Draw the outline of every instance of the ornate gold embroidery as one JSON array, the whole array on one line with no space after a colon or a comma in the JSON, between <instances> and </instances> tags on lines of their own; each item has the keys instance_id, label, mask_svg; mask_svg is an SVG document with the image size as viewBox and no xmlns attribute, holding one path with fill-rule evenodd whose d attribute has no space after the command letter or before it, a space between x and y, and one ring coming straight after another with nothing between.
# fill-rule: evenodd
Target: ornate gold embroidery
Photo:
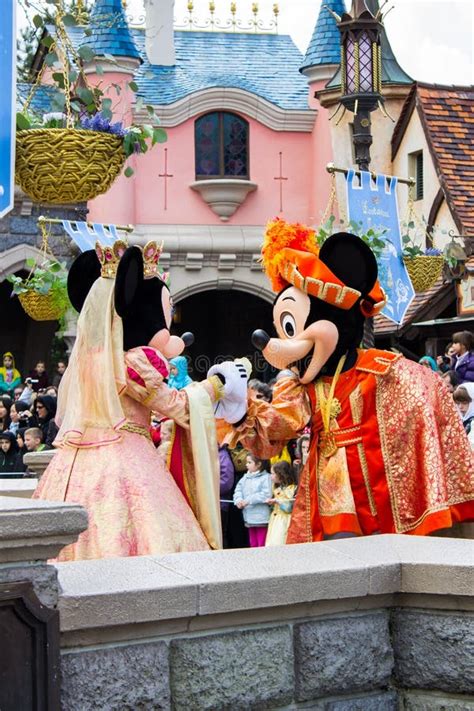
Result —
<instances>
[{"instance_id":1,"label":"ornate gold embroidery","mask_svg":"<svg viewBox=\"0 0 474 711\"><path fill-rule=\"evenodd\" d=\"M363 410L363 396L361 390L360 385L357 385L355 389L350 393L349 399L351 410L352 417L354 424L358 425L362 422Z\"/></svg>"},{"instance_id":2,"label":"ornate gold embroidery","mask_svg":"<svg viewBox=\"0 0 474 711\"><path fill-rule=\"evenodd\" d=\"M453 403L445 394L437 375L405 359L397 362L386 377L377 377L376 406L382 452L396 532L401 533L414 529L429 514L472 499L474 488L474 475L473 456L463 432L461 420L456 415Z\"/></svg>"},{"instance_id":3,"label":"ornate gold embroidery","mask_svg":"<svg viewBox=\"0 0 474 711\"><path fill-rule=\"evenodd\" d=\"M356 513L355 505L351 487L347 461L346 452L344 448L338 448L335 454L328 459L321 457L318 462L318 474L317 478L319 499L319 506L320 514L324 516L336 515L346 513Z\"/></svg>"},{"instance_id":4,"label":"ornate gold embroidery","mask_svg":"<svg viewBox=\"0 0 474 711\"><path fill-rule=\"evenodd\" d=\"M359 459L369 502L370 511L373 516L377 516L377 510L370 484L368 466L365 454L365 451L362 443L358 443L357 447Z\"/></svg>"},{"instance_id":5,"label":"ornate gold embroidery","mask_svg":"<svg viewBox=\"0 0 474 711\"><path fill-rule=\"evenodd\" d=\"M130 422L126 422L118 429L138 434L144 436L151 441L151 436L149 431L146 426Z\"/></svg>"}]
</instances>

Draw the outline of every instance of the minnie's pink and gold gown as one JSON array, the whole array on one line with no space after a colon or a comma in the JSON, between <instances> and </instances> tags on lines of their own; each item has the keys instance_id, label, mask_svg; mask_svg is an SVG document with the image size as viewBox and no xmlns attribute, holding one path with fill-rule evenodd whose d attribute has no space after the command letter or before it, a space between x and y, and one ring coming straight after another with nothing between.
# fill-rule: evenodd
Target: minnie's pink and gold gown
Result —
<instances>
[{"instance_id":1,"label":"minnie's pink and gold gown","mask_svg":"<svg viewBox=\"0 0 474 711\"><path fill-rule=\"evenodd\" d=\"M65 389L61 392L63 403L62 410L84 424L78 431L69 427L61 440L61 428L59 434L60 447L41 479L35 494L36 498L80 504L86 508L90 523L77 542L62 549L58 560L65 561L112 557L119 557L203 550L219 546L218 493L218 469L207 473L213 466L203 468L208 480L200 483L202 495L196 490L190 440L190 403L197 395L211 406L204 412L204 424L210 437L210 452L214 445L217 462L217 449L211 399L213 387L210 382L190 386L194 394L170 389L163 381L169 371L165 359L152 348L137 348L120 355L121 363L115 366L115 386L109 395L123 416L111 427L98 427L105 409L104 392L106 377L92 379L93 356L89 348L87 363L80 356L81 347L78 343L79 355L71 364L73 376L82 378L80 384L71 384L71 372L65 382ZM188 470L183 462L184 495L155 449L147 430L152 410L174 420L181 434L182 448L192 462ZM88 404L87 412L73 414L64 399L77 385ZM99 412L93 410L102 399ZM119 369L122 377L116 378Z\"/></svg>"}]
</instances>

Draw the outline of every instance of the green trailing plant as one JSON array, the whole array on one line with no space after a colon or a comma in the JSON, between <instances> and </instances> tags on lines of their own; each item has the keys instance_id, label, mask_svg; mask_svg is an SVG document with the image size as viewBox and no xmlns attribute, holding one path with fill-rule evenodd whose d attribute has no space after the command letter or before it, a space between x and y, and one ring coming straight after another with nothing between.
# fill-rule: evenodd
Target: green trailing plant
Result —
<instances>
[{"instance_id":1,"label":"green trailing plant","mask_svg":"<svg viewBox=\"0 0 474 711\"><path fill-rule=\"evenodd\" d=\"M23 278L14 274L7 276L7 280L13 285L12 294L19 295L32 291L43 296L50 295L55 306L64 313L72 307L67 292L67 278L68 272L65 262L60 262L53 258L46 258L38 265L34 259L27 259L26 266L32 270L27 277Z\"/></svg>"},{"instance_id":2,"label":"green trailing plant","mask_svg":"<svg viewBox=\"0 0 474 711\"><path fill-rule=\"evenodd\" d=\"M367 244L377 258L379 258L389 240L385 236L387 229L379 230L372 228L364 230L361 221L360 223L352 220L348 222L341 220L335 229L336 219L335 215L331 215L325 223L316 228L316 237L318 245L322 246L326 239L337 231L347 231L357 235Z\"/></svg>"},{"instance_id":3,"label":"green trailing plant","mask_svg":"<svg viewBox=\"0 0 474 711\"><path fill-rule=\"evenodd\" d=\"M47 0L46 7L33 0L20 0L25 6L25 10L32 23L32 27L44 51L43 64L36 81L39 86L43 70L49 69L51 78L50 99L51 112L43 115L32 109L31 101L36 85L32 90L23 110L17 114L17 130L32 130L40 128L71 128L112 134L122 139L125 157L145 153L157 143L164 143L167 139L166 131L159 126L159 119L152 105L145 105L141 97L136 97L135 111L147 110L148 121L144 124L124 126L122 122L113 122L113 92L119 98L123 87L118 84L105 85L101 79L96 85L90 85L83 66L95 61L94 51L87 44L87 39L93 33L84 21L84 16L78 16L75 3L70 0ZM80 46L74 46L67 32L78 25L86 39ZM128 89L136 95L139 89L134 80L127 82ZM119 72L121 66L113 56L105 54L105 60L116 65ZM104 75L103 67L98 63L94 69L97 76ZM123 173L128 177L133 176L133 170L129 165ZM56 28L53 34L49 30L51 24ZM113 25L114 19L112 15L108 22ZM23 74L29 71L24 67ZM83 5L88 10L89 4ZM32 15L31 10L37 14Z\"/></svg>"},{"instance_id":4,"label":"green trailing plant","mask_svg":"<svg viewBox=\"0 0 474 711\"><path fill-rule=\"evenodd\" d=\"M422 217L422 221L418 229L414 221L410 221L402 224L403 231L402 232L403 256L406 259L413 259L420 256L443 256L442 251L433 247L423 249L420 245L419 242L428 236L432 241L433 237L432 233L428 232L426 221Z\"/></svg>"}]
</instances>

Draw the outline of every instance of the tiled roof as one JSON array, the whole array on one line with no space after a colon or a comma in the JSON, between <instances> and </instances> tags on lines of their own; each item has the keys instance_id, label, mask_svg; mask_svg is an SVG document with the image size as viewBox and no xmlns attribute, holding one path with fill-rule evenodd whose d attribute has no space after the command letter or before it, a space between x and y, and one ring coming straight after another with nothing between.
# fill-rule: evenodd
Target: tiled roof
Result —
<instances>
[{"instance_id":1,"label":"tiled roof","mask_svg":"<svg viewBox=\"0 0 474 711\"><path fill-rule=\"evenodd\" d=\"M406 313L402 324L397 324L380 314L374 317L374 325L375 335L380 337L389 335L398 332L399 334L409 328L412 322L419 319L442 299L445 297L448 291L453 293L454 300L454 292L452 284L444 284L441 276L434 286L424 292L416 294Z\"/></svg>"},{"instance_id":2,"label":"tiled roof","mask_svg":"<svg viewBox=\"0 0 474 711\"><path fill-rule=\"evenodd\" d=\"M307 80L298 72L303 57L290 36L273 34L175 31L176 66L158 66L149 64L145 49L145 30L133 28L130 32L143 63L134 78L139 88L137 93L146 103L154 105L168 105L193 93L210 88L235 88L245 90L265 99L283 109L292 110L309 110ZM85 43L82 30L71 26L67 30L75 47Z\"/></svg>"},{"instance_id":3,"label":"tiled roof","mask_svg":"<svg viewBox=\"0 0 474 711\"><path fill-rule=\"evenodd\" d=\"M32 109L39 114L48 113L51 109L51 103L53 96L57 91L56 87L54 86L39 85L36 89L30 104ZM17 82L17 100L18 110L21 110L29 95L31 88L31 84L24 82Z\"/></svg>"},{"instance_id":4,"label":"tiled roof","mask_svg":"<svg viewBox=\"0 0 474 711\"><path fill-rule=\"evenodd\" d=\"M135 76L139 89L138 94L144 97L145 101L154 105L167 105L198 91L209 88L235 88L248 91L267 100L283 109L308 109L308 90L306 81L298 72L302 56L290 37L286 35L175 31L176 67L151 66L146 58L144 30L136 30L133 36L145 62Z\"/></svg>"},{"instance_id":5,"label":"tiled roof","mask_svg":"<svg viewBox=\"0 0 474 711\"><path fill-rule=\"evenodd\" d=\"M427 140L448 205L459 230L464 233L474 235L474 87L443 87L420 84L417 88L417 105L424 128Z\"/></svg>"},{"instance_id":6,"label":"tiled roof","mask_svg":"<svg viewBox=\"0 0 474 711\"><path fill-rule=\"evenodd\" d=\"M92 32L90 36L83 38L81 44L88 46L95 51L96 56L108 54L119 57L139 58L139 53L132 38L132 34L128 26L123 6L122 0L96 0L91 12L89 26Z\"/></svg>"},{"instance_id":7,"label":"tiled roof","mask_svg":"<svg viewBox=\"0 0 474 711\"><path fill-rule=\"evenodd\" d=\"M329 64L339 64L340 60L340 34L336 24L336 21L329 11L328 7L340 16L346 11L344 0L328 0L322 4L314 31L301 67L301 71L310 67Z\"/></svg>"}]
</instances>

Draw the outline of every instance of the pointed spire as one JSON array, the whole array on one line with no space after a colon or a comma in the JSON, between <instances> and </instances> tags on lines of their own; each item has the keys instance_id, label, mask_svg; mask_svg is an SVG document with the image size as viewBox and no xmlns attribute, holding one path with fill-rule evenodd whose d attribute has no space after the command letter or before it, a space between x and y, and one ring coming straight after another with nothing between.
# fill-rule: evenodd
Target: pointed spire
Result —
<instances>
[{"instance_id":1,"label":"pointed spire","mask_svg":"<svg viewBox=\"0 0 474 711\"><path fill-rule=\"evenodd\" d=\"M335 15L341 17L346 11L344 0L322 0L319 14L315 28L302 65L300 69L302 73L314 67L329 65L338 65L340 61L340 36L337 26L337 21Z\"/></svg>"},{"instance_id":2,"label":"pointed spire","mask_svg":"<svg viewBox=\"0 0 474 711\"><path fill-rule=\"evenodd\" d=\"M127 21L122 0L96 0L90 15L89 27L92 33L83 43L94 51L96 56L111 55L115 57L124 57L142 60L134 41Z\"/></svg>"}]
</instances>

